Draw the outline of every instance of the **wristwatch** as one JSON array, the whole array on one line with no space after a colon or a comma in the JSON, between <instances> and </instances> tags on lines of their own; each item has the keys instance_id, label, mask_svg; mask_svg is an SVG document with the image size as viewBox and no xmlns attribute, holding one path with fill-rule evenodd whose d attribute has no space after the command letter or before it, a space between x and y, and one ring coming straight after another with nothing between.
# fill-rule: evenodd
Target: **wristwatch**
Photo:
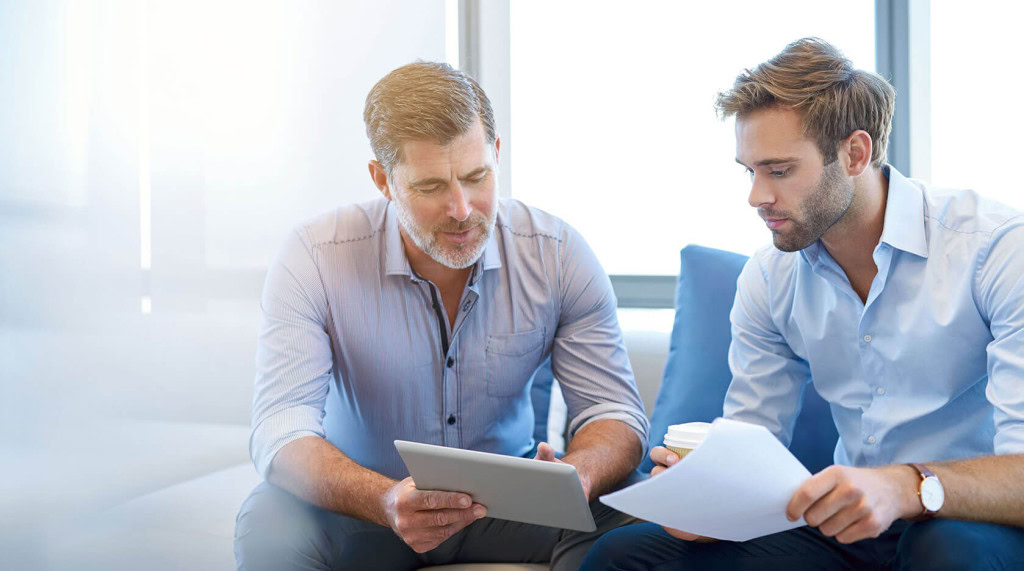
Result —
<instances>
[{"instance_id":1,"label":"wristwatch","mask_svg":"<svg viewBox=\"0 0 1024 571\"><path fill-rule=\"evenodd\" d=\"M912 520L917 521L929 519L935 515L941 508L944 502L944 489L938 477L924 465L916 463L907 464L912 467L917 471L921 478L918 490L918 494L922 507L922 513Z\"/></svg>"}]
</instances>

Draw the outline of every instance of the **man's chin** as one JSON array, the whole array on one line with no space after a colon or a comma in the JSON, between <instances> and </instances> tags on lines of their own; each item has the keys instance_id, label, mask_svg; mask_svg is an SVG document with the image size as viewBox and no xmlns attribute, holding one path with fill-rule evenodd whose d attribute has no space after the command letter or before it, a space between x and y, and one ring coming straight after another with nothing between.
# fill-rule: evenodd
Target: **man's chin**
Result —
<instances>
[{"instance_id":1,"label":"man's chin","mask_svg":"<svg viewBox=\"0 0 1024 571\"><path fill-rule=\"evenodd\" d=\"M484 249L483 243L470 245L463 245L437 251L431 252L431 257L439 263L451 269L464 269L473 265L482 257Z\"/></svg>"},{"instance_id":2,"label":"man's chin","mask_svg":"<svg viewBox=\"0 0 1024 571\"><path fill-rule=\"evenodd\" d=\"M776 249L783 252L794 252L799 251L807 247L810 244L799 243L795 240L788 238L777 233L773 233L773 244Z\"/></svg>"}]
</instances>

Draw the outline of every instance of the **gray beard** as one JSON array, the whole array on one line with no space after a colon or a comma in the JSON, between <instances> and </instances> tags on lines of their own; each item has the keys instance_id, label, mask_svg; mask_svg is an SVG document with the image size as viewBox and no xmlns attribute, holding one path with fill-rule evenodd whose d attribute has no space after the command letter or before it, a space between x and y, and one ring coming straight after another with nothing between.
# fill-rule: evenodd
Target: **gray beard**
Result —
<instances>
[{"instance_id":1,"label":"gray beard","mask_svg":"<svg viewBox=\"0 0 1024 571\"><path fill-rule=\"evenodd\" d=\"M471 266L479 260L493 231L496 219L497 207L491 214L490 218L482 225L483 233L479 239L472 243L459 246L454 250L447 250L440 245L433 233L424 231L416 225L411 214L399 200L393 200L400 227L410 236L416 246L432 259L446 267L453 269L463 269Z\"/></svg>"}]
</instances>

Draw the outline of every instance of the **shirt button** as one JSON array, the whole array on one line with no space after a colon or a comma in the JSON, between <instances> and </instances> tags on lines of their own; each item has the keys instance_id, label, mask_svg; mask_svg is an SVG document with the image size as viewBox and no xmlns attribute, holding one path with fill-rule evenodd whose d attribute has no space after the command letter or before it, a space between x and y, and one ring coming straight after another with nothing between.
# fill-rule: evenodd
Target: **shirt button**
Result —
<instances>
[{"instance_id":1,"label":"shirt button","mask_svg":"<svg viewBox=\"0 0 1024 571\"><path fill-rule=\"evenodd\" d=\"M468 311L472 305L472 301L468 300L462 306L463 311Z\"/></svg>"},{"instance_id":2,"label":"shirt button","mask_svg":"<svg viewBox=\"0 0 1024 571\"><path fill-rule=\"evenodd\" d=\"M883 387L877 387L876 392L879 395L883 395L886 393L886 389Z\"/></svg>"},{"instance_id":3,"label":"shirt button","mask_svg":"<svg viewBox=\"0 0 1024 571\"><path fill-rule=\"evenodd\" d=\"M866 343L870 343L872 339L871 335L865 335L863 338L864 342Z\"/></svg>"},{"instance_id":4,"label":"shirt button","mask_svg":"<svg viewBox=\"0 0 1024 571\"><path fill-rule=\"evenodd\" d=\"M446 366L449 368L453 367L455 361L453 357L449 356L447 359Z\"/></svg>"},{"instance_id":5,"label":"shirt button","mask_svg":"<svg viewBox=\"0 0 1024 571\"><path fill-rule=\"evenodd\" d=\"M876 437L872 435L867 437L867 442L870 444L875 444L877 441ZM453 419L450 419L450 421L453 421Z\"/></svg>"},{"instance_id":6,"label":"shirt button","mask_svg":"<svg viewBox=\"0 0 1024 571\"><path fill-rule=\"evenodd\" d=\"M455 415L450 415L447 419L447 424L452 425L456 424L456 419Z\"/></svg>"}]
</instances>

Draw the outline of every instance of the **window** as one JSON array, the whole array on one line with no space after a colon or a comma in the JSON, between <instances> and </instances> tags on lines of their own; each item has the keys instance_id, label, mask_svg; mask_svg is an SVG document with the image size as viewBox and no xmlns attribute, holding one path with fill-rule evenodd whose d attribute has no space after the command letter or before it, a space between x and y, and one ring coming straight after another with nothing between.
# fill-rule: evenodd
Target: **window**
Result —
<instances>
[{"instance_id":1,"label":"window","mask_svg":"<svg viewBox=\"0 0 1024 571\"><path fill-rule=\"evenodd\" d=\"M1024 209L1024 194L1020 177L1011 167L1019 161L1019 134L1024 131L1024 116L1017 107L1019 94L1024 90L1024 80L1020 71L1019 27L1024 18L1024 5L1016 3L988 3L983 10L975 3L936 2L931 4L931 183L948 188L970 188L1018 209Z\"/></svg>"},{"instance_id":2,"label":"window","mask_svg":"<svg viewBox=\"0 0 1024 571\"><path fill-rule=\"evenodd\" d=\"M690 242L749 254L771 238L746 200L750 181L733 159L735 146L732 123L719 121L712 108L716 92L729 86L740 71L769 58L795 39L815 34L837 45L859 68L875 70L874 2L865 0L841 4L802 0L776 4L750 1L709 3L669 2L599 3L577 0L560 2L512 2L510 17L511 53L511 128L514 141L511 196L560 216L581 231L610 274L677 274L679 250Z\"/></svg>"},{"instance_id":3,"label":"window","mask_svg":"<svg viewBox=\"0 0 1024 571\"><path fill-rule=\"evenodd\" d=\"M446 60L446 5L444 1L184 2L109 2L90 0L44 0L0 3L0 174L0 370L0 402L17 402L24 413L0 419L10 433L33 433L20 423L62 410L58 398L98 419L110 412L139 418L182 417L247 423L260 294L265 268L289 230L303 220L334 207L379 196L365 168L372 156L362 121L363 101L374 83L393 68L418 59Z\"/></svg>"}]
</instances>

